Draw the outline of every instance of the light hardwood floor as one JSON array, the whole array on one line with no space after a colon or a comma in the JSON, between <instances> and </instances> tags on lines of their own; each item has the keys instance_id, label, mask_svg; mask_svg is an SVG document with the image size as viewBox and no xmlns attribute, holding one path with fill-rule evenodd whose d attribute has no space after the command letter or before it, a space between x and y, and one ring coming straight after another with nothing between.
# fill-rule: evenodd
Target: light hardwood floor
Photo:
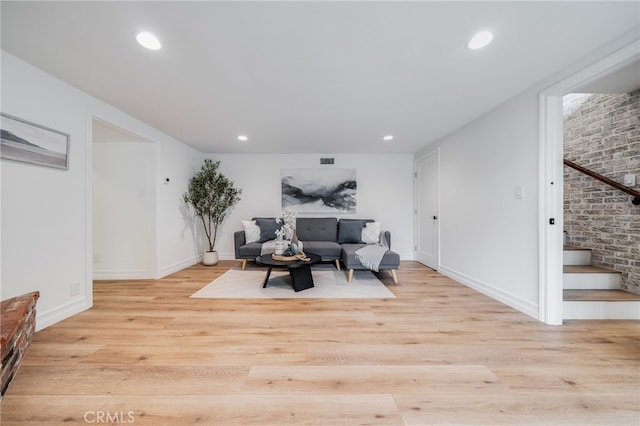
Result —
<instances>
[{"instance_id":1,"label":"light hardwood floor","mask_svg":"<svg viewBox=\"0 0 640 426\"><path fill-rule=\"evenodd\" d=\"M214 267L194 266L160 280L96 282L94 308L37 333L24 362L1 404L1 425L33 425L126 423L138 425L267 425L310 424L325 425L388 424L405 425L450 424L573 424L638 425L640 421L640 323L629 321L568 321L562 326L547 326L414 262L402 262L396 286L388 273L380 275L397 298L373 300L333 299L240 300L190 299L190 295L238 262L225 261Z\"/></svg>"}]
</instances>

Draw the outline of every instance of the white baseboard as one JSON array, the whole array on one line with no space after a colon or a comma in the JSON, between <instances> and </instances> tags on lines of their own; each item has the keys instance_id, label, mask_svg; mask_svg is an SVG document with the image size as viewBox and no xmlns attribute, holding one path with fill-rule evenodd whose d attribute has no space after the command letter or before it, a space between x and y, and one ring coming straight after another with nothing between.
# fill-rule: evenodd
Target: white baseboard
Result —
<instances>
[{"instance_id":1,"label":"white baseboard","mask_svg":"<svg viewBox=\"0 0 640 426\"><path fill-rule=\"evenodd\" d=\"M503 290L494 287L488 284L450 268L440 265L438 272L488 296L532 317L538 320L539 312L538 305Z\"/></svg>"},{"instance_id":2,"label":"white baseboard","mask_svg":"<svg viewBox=\"0 0 640 426\"><path fill-rule=\"evenodd\" d=\"M201 258L194 256L194 257L169 265L160 268L159 272L159 276L156 277L156 279L162 278L169 275L179 271L195 264L201 261Z\"/></svg>"},{"instance_id":3,"label":"white baseboard","mask_svg":"<svg viewBox=\"0 0 640 426\"><path fill-rule=\"evenodd\" d=\"M49 326L68 318L92 307L92 300L86 297L82 297L70 301L56 308L43 312L38 311L36 305L36 332Z\"/></svg>"},{"instance_id":4,"label":"white baseboard","mask_svg":"<svg viewBox=\"0 0 640 426\"><path fill-rule=\"evenodd\" d=\"M93 269L93 280L113 280L136 279L147 279L152 278L152 274L147 271L143 270L106 270Z\"/></svg>"}]
</instances>

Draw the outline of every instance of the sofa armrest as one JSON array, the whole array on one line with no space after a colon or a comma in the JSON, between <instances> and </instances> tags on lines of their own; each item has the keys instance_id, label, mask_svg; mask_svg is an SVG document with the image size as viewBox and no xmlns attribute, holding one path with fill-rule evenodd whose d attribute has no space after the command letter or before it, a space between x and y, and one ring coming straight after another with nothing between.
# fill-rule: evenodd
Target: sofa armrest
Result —
<instances>
[{"instance_id":1,"label":"sofa armrest","mask_svg":"<svg viewBox=\"0 0 640 426\"><path fill-rule=\"evenodd\" d=\"M390 231L383 231L381 237L384 238L389 249L391 249L391 238Z\"/></svg>"},{"instance_id":2,"label":"sofa armrest","mask_svg":"<svg viewBox=\"0 0 640 426\"><path fill-rule=\"evenodd\" d=\"M239 248L243 245L244 245L246 241L245 238L245 234L244 230L240 231L235 231L234 234L234 247L236 260L240 258Z\"/></svg>"}]
</instances>

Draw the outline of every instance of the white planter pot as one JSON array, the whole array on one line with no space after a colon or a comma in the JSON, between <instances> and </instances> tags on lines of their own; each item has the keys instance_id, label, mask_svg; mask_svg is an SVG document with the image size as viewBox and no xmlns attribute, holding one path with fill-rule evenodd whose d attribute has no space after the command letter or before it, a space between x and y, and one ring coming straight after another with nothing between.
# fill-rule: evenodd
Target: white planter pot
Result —
<instances>
[{"instance_id":1,"label":"white planter pot","mask_svg":"<svg viewBox=\"0 0 640 426\"><path fill-rule=\"evenodd\" d=\"M207 265L207 266L214 265L218 263L218 255L217 251L210 252L208 251L203 254L202 264Z\"/></svg>"}]
</instances>

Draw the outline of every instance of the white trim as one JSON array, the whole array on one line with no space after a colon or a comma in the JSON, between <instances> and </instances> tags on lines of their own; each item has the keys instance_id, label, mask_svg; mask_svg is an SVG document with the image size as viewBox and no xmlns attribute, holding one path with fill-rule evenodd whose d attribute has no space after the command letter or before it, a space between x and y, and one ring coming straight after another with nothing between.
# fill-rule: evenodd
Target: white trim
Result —
<instances>
[{"instance_id":1,"label":"white trim","mask_svg":"<svg viewBox=\"0 0 640 426\"><path fill-rule=\"evenodd\" d=\"M479 292L507 305L525 314L537 319L538 317L538 306L530 301L521 298L515 295L492 286L486 283L464 274L441 264L439 272L444 275Z\"/></svg>"},{"instance_id":2,"label":"white trim","mask_svg":"<svg viewBox=\"0 0 640 426\"><path fill-rule=\"evenodd\" d=\"M636 39L624 47L589 66L545 89L540 94L540 110L539 183L540 187L539 202L539 305L538 319L552 326L562 324L563 314L562 291L562 240L563 218L563 134L562 97L578 88L617 71L640 58L640 40ZM555 219L555 225L548 225L550 217Z\"/></svg>"},{"instance_id":3,"label":"white trim","mask_svg":"<svg viewBox=\"0 0 640 426\"><path fill-rule=\"evenodd\" d=\"M570 92L606 76L615 72L640 59L640 40L635 40L626 46L606 57L544 90L543 93L551 95L556 95L563 96Z\"/></svg>"},{"instance_id":4,"label":"white trim","mask_svg":"<svg viewBox=\"0 0 640 426\"><path fill-rule=\"evenodd\" d=\"M72 300L64 304L45 312L39 312L36 305L36 326L35 330L38 331L86 310L92 307L92 300L87 295L81 298Z\"/></svg>"},{"instance_id":5,"label":"white trim","mask_svg":"<svg viewBox=\"0 0 640 426\"><path fill-rule=\"evenodd\" d=\"M162 267L159 271L160 275L158 279L174 273L198 263L201 261L201 257L191 257L193 258L186 259L176 263Z\"/></svg>"},{"instance_id":6,"label":"white trim","mask_svg":"<svg viewBox=\"0 0 640 426\"><path fill-rule=\"evenodd\" d=\"M93 116L88 107L85 107L86 127L85 168L85 279L84 292L86 300L85 307L79 311L93 307L93 145L92 141L93 135L93 125L92 127ZM75 315L77 312L74 312L69 315Z\"/></svg>"},{"instance_id":7,"label":"white trim","mask_svg":"<svg viewBox=\"0 0 640 426\"><path fill-rule=\"evenodd\" d=\"M115 280L138 279L150 279L154 278L149 274L149 271L141 270L109 270L107 269L103 270L93 269L93 280Z\"/></svg>"},{"instance_id":8,"label":"white trim","mask_svg":"<svg viewBox=\"0 0 640 426\"><path fill-rule=\"evenodd\" d=\"M539 193L539 304L538 319L550 325L562 325L562 273L563 202L562 198L563 172L562 168L563 146L562 96L548 96L540 94L540 132L539 185L541 189ZM555 226L548 223L551 219L555 220Z\"/></svg>"},{"instance_id":9,"label":"white trim","mask_svg":"<svg viewBox=\"0 0 640 426\"><path fill-rule=\"evenodd\" d=\"M157 215L159 210L157 204L158 148L158 144L153 140L144 136L140 136L136 131L132 130L117 117L107 118L109 114L88 110L87 115L88 122L87 127L87 150L88 154L87 165L88 217L88 244L87 248L89 268L89 281L92 295L92 279L151 279L156 278L156 267L159 250L157 246ZM114 126L132 134L139 136L141 140L146 140L152 146L154 166L152 172L152 185L149 189L152 197L153 213L148 220L153 221L152 227L153 232L148 243L148 250L153 252L148 270L104 270L92 271L93 267L93 214L92 210L93 202L93 157L92 153L94 141L92 133L94 119L106 124Z\"/></svg>"}]
</instances>

